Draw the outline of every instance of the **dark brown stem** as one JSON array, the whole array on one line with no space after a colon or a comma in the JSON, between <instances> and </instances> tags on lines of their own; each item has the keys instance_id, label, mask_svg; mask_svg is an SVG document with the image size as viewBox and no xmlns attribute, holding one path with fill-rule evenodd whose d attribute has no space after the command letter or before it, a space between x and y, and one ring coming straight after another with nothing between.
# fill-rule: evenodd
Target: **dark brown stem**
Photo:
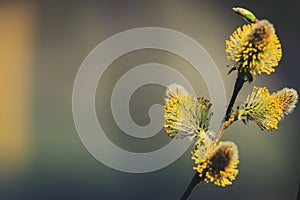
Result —
<instances>
[{"instance_id":1,"label":"dark brown stem","mask_svg":"<svg viewBox=\"0 0 300 200\"><path fill-rule=\"evenodd\" d=\"M201 177L200 177L198 172L196 172L193 178L187 188L184 193L180 199L181 200L186 200L190 195L195 186L201 181Z\"/></svg>"},{"instance_id":2,"label":"dark brown stem","mask_svg":"<svg viewBox=\"0 0 300 200\"><path fill-rule=\"evenodd\" d=\"M226 121L230 118L230 115L234 104L238 94L240 91L245 81L243 77L244 75L241 73L237 78L234 86L234 90L231 97L229 104L227 108L225 116L223 121L225 122Z\"/></svg>"},{"instance_id":3,"label":"dark brown stem","mask_svg":"<svg viewBox=\"0 0 300 200\"><path fill-rule=\"evenodd\" d=\"M233 92L228 106L226 112L224 119L217 134L216 138L215 143L219 141L225 129L227 128L226 123L233 123L230 121L228 121L230 117L231 112L236 99L245 81L244 78L244 73L240 73L236 80L234 87L234 91ZM193 178L181 198L181 200L184 200L188 198L194 188L201 180L201 179L199 176L198 172L196 172Z\"/></svg>"}]
</instances>

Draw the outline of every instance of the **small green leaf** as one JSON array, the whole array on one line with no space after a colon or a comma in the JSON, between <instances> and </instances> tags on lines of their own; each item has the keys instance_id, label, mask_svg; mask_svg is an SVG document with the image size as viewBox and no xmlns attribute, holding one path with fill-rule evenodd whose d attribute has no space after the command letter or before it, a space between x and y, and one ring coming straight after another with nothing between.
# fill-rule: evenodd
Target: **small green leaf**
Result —
<instances>
[{"instance_id":1,"label":"small green leaf","mask_svg":"<svg viewBox=\"0 0 300 200\"><path fill-rule=\"evenodd\" d=\"M254 15L253 13L248 10L244 8L237 7L233 7L232 10L238 14L244 17L247 21L251 23L255 23L257 20L257 19Z\"/></svg>"}]
</instances>

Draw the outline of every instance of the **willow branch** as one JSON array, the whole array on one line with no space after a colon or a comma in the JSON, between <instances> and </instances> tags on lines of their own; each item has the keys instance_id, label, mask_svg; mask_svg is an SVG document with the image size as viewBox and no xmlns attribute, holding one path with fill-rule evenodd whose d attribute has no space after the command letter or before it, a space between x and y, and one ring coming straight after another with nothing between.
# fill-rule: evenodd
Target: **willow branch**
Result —
<instances>
[{"instance_id":1,"label":"willow branch","mask_svg":"<svg viewBox=\"0 0 300 200\"><path fill-rule=\"evenodd\" d=\"M226 112L223 122L226 122L230 117L231 112L237 97L242 87L245 82L244 77L244 73L241 73L237 78L234 86L234 90L233 92L228 106Z\"/></svg>"},{"instance_id":2,"label":"willow branch","mask_svg":"<svg viewBox=\"0 0 300 200\"><path fill-rule=\"evenodd\" d=\"M233 121L230 117L232 110L233 107L239 92L240 92L241 89L245 82L244 77L244 73L240 73L235 82L234 89L228 106L222 123L216 136L215 143L217 143L221 138L224 132L224 131Z\"/></svg>"},{"instance_id":3,"label":"willow branch","mask_svg":"<svg viewBox=\"0 0 300 200\"><path fill-rule=\"evenodd\" d=\"M198 172L196 172L190 183L184 193L180 199L181 200L186 200L190 195L195 186L201 181L201 177L200 177Z\"/></svg>"},{"instance_id":4,"label":"willow branch","mask_svg":"<svg viewBox=\"0 0 300 200\"><path fill-rule=\"evenodd\" d=\"M215 139L214 143L217 143L221 138L225 130L233 121L230 117L231 112L237 97L245 81L243 77L244 77L244 73L240 73L236 80L234 87L234 89L228 106L222 123L217 133L216 139ZM195 186L199 183L200 183L201 179L198 172L196 172L194 176L184 193L181 198L181 200L183 200L187 199L190 195Z\"/></svg>"}]
</instances>

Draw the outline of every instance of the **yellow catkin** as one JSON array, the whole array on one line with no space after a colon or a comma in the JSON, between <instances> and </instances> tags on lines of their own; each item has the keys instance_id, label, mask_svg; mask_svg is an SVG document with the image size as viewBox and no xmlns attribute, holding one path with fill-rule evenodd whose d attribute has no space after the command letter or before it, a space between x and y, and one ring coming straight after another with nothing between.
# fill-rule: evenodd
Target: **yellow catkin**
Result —
<instances>
[{"instance_id":1,"label":"yellow catkin","mask_svg":"<svg viewBox=\"0 0 300 200\"><path fill-rule=\"evenodd\" d=\"M246 101L239 112L240 114L240 119L245 119L246 121L250 120L256 122L261 129L272 130L278 128L278 122L280 121L284 114L286 115L291 112L292 112L294 107L297 102L298 96L297 92L293 89L285 88L279 91L270 94L267 88L263 87L264 88L258 87L254 87L252 93L248 97Z\"/></svg>"},{"instance_id":2,"label":"yellow catkin","mask_svg":"<svg viewBox=\"0 0 300 200\"><path fill-rule=\"evenodd\" d=\"M212 114L210 111L211 103L207 99L194 97L188 94L185 89L181 85L173 84L168 87L166 91L164 111L165 111L164 118L164 128L166 133L172 138L186 138L184 137L193 138L200 137L208 128L210 120Z\"/></svg>"},{"instance_id":3,"label":"yellow catkin","mask_svg":"<svg viewBox=\"0 0 300 200\"><path fill-rule=\"evenodd\" d=\"M275 71L275 67L279 65L278 64L281 59L282 55L282 51L280 42L276 34L273 25L269 21L265 20L261 20L255 24L249 24L245 25L241 28L237 28L237 29L229 38L226 42L226 47L225 51L230 55L226 58L234 62L234 68L240 72L249 73L253 76L264 73L269 74Z\"/></svg>"},{"instance_id":4,"label":"yellow catkin","mask_svg":"<svg viewBox=\"0 0 300 200\"><path fill-rule=\"evenodd\" d=\"M208 183L211 182L218 186L224 187L228 185L231 185L238 173L237 166L239 162L237 146L232 142L226 141L228 142L221 142L216 146L214 146L211 150L207 151L205 156L201 155L198 150L201 147L197 146L201 143L196 143L196 149L193 153L192 159L194 160L197 166L193 168L199 173L199 176L203 178L204 182Z\"/></svg>"}]
</instances>

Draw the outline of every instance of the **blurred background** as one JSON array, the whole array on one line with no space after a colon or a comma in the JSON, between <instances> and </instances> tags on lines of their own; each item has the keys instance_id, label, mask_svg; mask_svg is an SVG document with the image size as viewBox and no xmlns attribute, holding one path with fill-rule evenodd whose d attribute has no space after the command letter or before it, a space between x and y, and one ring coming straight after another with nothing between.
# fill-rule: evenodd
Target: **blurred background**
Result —
<instances>
[{"instance_id":1,"label":"blurred background","mask_svg":"<svg viewBox=\"0 0 300 200\"><path fill-rule=\"evenodd\" d=\"M72 115L72 88L76 74L83 60L92 49L102 41L113 35L126 30L139 27L164 27L184 33L199 42L209 53L218 67L224 80L228 100L231 94L236 74L227 75L228 70L224 52L225 41L235 29L246 22L230 10L235 6L246 7L254 12L258 18L267 18L273 23L283 46L283 58L275 73L270 76L261 75L251 84L246 84L238 98L238 102L242 102L254 85L267 87L272 91L291 86L300 92L298 55L300 29L299 24L300 14L298 10L300 2L295 0L277 1L258 1L254 0L230 1L187 0L183 1L58 1L42 0L40 1L0 1L0 86L2 95L0 99L1 110L0 115L0 200L67 199L179 199L194 174L190 151L192 147L174 163L160 170L143 174L130 174L114 170L102 164L90 155L81 142L75 128ZM279 129L271 132L261 131L253 122L246 126L241 123L233 124L223 136L223 140L232 140L238 145L240 158L239 175L231 187L219 188L211 184L199 184L193 192L190 199L229 199L258 200L262 199L281 200L295 200L297 196L300 172L299 140L299 123L300 111L299 106L295 111L280 122ZM129 53L121 57L111 64L99 82L96 97L96 106L99 122L113 143L125 149L136 152L146 152L161 148L171 140L162 131L154 137L143 140L131 137L123 133L115 124L110 109L110 97L114 85L123 74L134 66L145 63L156 62L168 65L180 71L192 84L198 96L209 96L204 81L184 59L167 52L147 49ZM163 104L164 87L157 85L147 85L138 89L132 97L129 107L134 121L141 126L149 124L148 110L151 105L157 103Z\"/></svg>"}]
</instances>

